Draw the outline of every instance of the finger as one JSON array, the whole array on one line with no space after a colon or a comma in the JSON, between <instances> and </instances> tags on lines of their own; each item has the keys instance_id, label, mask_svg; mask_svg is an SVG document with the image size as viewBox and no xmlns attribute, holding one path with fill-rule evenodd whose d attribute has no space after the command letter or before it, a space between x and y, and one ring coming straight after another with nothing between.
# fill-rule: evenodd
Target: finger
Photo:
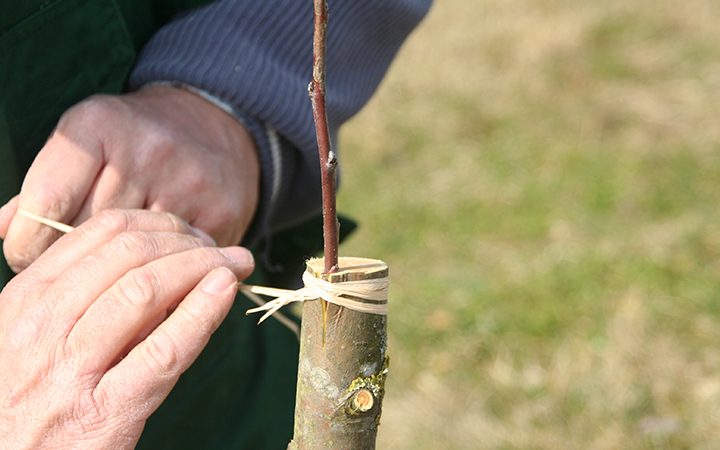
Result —
<instances>
[{"instance_id":1,"label":"finger","mask_svg":"<svg viewBox=\"0 0 720 450\"><path fill-rule=\"evenodd\" d=\"M46 218L66 223L76 215L83 203L103 163L102 150L99 141L87 138L82 141L57 130L39 153L28 172L22 186L18 201L18 208L26 210ZM4 245L5 256L13 270L19 272L30 264L58 238L62 235L55 230L34 222L23 216L15 215L12 219L7 233Z\"/></svg>"},{"instance_id":2,"label":"finger","mask_svg":"<svg viewBox=\"0 0 720 450\"><path fill-rule=\"evenodd\" d=\"M253 211L249 214L238 216L238 211L242 211L249 202L244 201L242 193L236 195L228 192L218 196L204 190L193 190L196 201L188 202L176 193L166 192L158 193L150 192L146 208L155 211L170 211L181 216L193 226L202 229L212 236L220 246L236 245L241 242L243 236L248 227L253 216Z\"/></svg>"},{"instance_id":3,"label":"finger","mask_svg":"<svg viewBox=\"0 0 720 450\"><path fill-rule=\"evenodd\" d=\"M53 319L49 321L47 334L50 339L67 336L77 321L92 303L128 272L169 255L203 247L205 243L199 238L184 234L165 232L126 232L116 236L106 245L101 246L74 264L67 270L47 289L46 298L57 299L53 305L36 305L40 308L50 311ZM74 292L73 296L68 296L67 292Z\"/></svg>"},{"instance_id":4,"label":"finger","mask_svg":"<svg viewBox=\"0 0 720 450\"><path fill-rule=\"evenodd\" d=\"M102 170L100 174L95 181L82 206L71 222L74 226L78 226L99 212L108 209L142 209L145 203L145 195L142 186L136 182L130 183L114 165L106 165Z\"/></svg>"},{"instance_id":5,"label":"finger","mask_svg":"<svg viewBox=\"0 0 720 450\"><path fill-rule=\"evenodd\" d=\"M41 281L50 282L54 280L79 260L101 246L107 243L120 234L133 231L156 232L171 232L196 236L200 238L208 245L214 245L214 241L204 233L192 227L178 217L168 213L162 213L139 210L105 210L95 216L70 233L64 236L37 259L33 267L41 276Z\"/></svg>"},{"instance_id":6,"label":"finger","mask_svg":"<svg viewBox=\"0 0 720 450\"><path fill-rule=\"evenodd\" d=\"M77 322L67 338L67 348L72 355L83 355L80 363L88 374L102 372L119 358L130 343L145 337L140 335L141 331L151 329L162 321L193 288L210 272L219 267L227 267L239 278L244 279L252 272L253 264L250 252L240 247L230 247L222 249L205 247L170 255L130 271L94 302ZM96 349L92 353L87 349Z\"/></svg>"},{"instance_id":7,"label":"finger","mask_svg":"<svg viewBox=\"0 0 720 450\"><path fill-rule=\"evenodd\" d=\"M103 376L95 391L96 398L101 400L111 398L127 406L126 410L138 415L135 419L144 419L154 412L167 396L179 377L196 359L222 321L228 314L237 291L237 280L231 271L223 267L212 270L185 298L170 316L139 344L131 350L127 356Z\"/></svg>"},{"instance_id":8,"label":"finger","mask_svg":"<svg viewBox=\"0 0 720 450\"><path fill-rule=\"evenodd\" d=\"M17 211L18 200L18 196L13 197L13 198L0 208L0 239L5 239L11 221L13 217Z\"/></svg>"}]
</instances>

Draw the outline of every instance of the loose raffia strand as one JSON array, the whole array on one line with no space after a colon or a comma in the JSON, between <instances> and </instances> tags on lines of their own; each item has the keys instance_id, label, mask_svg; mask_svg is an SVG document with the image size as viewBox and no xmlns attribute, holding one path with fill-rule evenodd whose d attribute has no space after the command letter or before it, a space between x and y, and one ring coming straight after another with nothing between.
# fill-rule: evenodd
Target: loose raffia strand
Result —
<instances>
[{"instance_id":1,"label":"loose raffia strand","mask_svg":"<svg viewBox=\"0 0 720 450\"><path fill-rule=\"evenodd\" d=\"M335 154L331 149L331 144L329 135L325 96L325 69L326 37L328 14L326 0L314 0L313 68L313 77L307 89L311 100L319 153L321 175L325 273L331 273L338 270L338 231L339 225L337 220L336 205L336 185L337 159Z\"/></svg>"},{"instance_id":2,"label":"loose raffia strand","mask_svg":"<svg viewBox=\"0 0 720 450\"><path fill-rule=\"evenodd\" d=\"M272 316L288 329L293 332L298 339L300 339L300 329L297 323L293 321L280 312L277 312ZM256 293L249 289L245 289L249 286L239 283L239 289L247 298L260 307L265 307L263 306L268 304L260 298ZM273 289L272 287L267 289Z\"/></svg>"},{"instance_id":3,"label":"loose raffia strand","mask_svg":"<svg viewBox=\"0 0 720 450\"><path fill-rule=\"evenodd\" d=\"M18 210L18 214L31 220L36 222L50 227L63 233L68 233L74 230L72 226L49 219L43 217L22 209Z\"/></svg>"}]
</instances>

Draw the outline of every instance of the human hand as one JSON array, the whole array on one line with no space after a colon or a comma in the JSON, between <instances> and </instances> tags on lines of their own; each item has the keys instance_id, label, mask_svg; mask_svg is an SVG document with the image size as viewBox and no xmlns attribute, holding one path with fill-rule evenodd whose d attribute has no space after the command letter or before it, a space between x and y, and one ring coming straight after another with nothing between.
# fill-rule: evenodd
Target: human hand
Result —
<instances>
[{"instance_id":1,"label":"human hand","mask_svg":"<svg viewBox=\"0 0 720 450\"><path fill-rule=\"evenodd\" d=\"M8 284L0 296L0 449L38 448L132 448L138 440L147 419L166 397L182 372L194 361L231 307L237 288L237 279L246 277L253 269L252 257L248 251L238 247L221 248L209 247L207 237L196 237L188 225L167 213L110 210L103 212L60 239L37 260Z\"/></svg>"},{"instance_id":2,"label":"human hand","mask_svg":"<svg viewBox=\"0 0 720 450\"><path fill-rule=\"evenodd\" d=\"M256 210L259 185L259 164L253 141L246 130L237 120L203 98L183 89L164 86L153 86L128 95L91 97L68 110L60 120L55 131L38 155L26 176L19 196L0 213L9 223L0 223L0 230L7 229L4 245L5 256L13 270L19 272L30 264L60 236L57 232L14 213L18 207L47 218L77 226L97 212L108 208L143 209L171 212L210 234L221 245L238 244L246 231Z\"/></svg>"}]
</instances>

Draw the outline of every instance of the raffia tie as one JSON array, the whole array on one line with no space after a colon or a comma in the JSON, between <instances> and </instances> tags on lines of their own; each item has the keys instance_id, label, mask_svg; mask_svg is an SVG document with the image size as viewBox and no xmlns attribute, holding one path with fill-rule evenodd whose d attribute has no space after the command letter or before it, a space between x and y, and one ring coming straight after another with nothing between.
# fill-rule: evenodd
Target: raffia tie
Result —
<instances>
[{"instance_id":1,"label":"raffia tie","mask_svg":"<svg viewBox=\"0 0 720 450\"><path fill-rule=\"evenodd\" d=\"M280 309L288 304L322 299L330 303L356 311L364 313L380 315L387 315L388 277L365 280L340 282L332 283L318 278L306 270L302 278L305 286L297 290L288 290L256 286L242 285L240 290L275 298L261 306L247 310L246 315L265 311L265 313L257 323L261 323Z\"/></svg>"}]
</instances>

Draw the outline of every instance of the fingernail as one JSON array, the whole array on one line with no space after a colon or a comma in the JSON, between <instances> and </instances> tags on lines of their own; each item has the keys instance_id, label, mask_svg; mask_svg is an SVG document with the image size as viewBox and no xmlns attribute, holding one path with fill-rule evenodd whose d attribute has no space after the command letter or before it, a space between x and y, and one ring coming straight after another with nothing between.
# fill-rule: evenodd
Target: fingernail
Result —
<instances>
[{"instance_id":1,"label":"fingernail","mask_svg":"<svg viewBox=\"0 0 720 450\"><path fill-rule=\"evenodd\" d=\"M206 243L211 246L215 246L217 245L215 240L208 234L202 230L198 228L191 226L190 227L195 235L201 239Z\"/></svg>"},{"instance_id":2,"label":"fingernail","mask_svg":"<svg viewBox=\"0 0 720 450\"><path fill-rule=\"evenodd\" d=\"M224 267L220 267L209 273L201 283L200 287L204 292L215 295L222 293L229 289L232 285L237 283L237 280L232 272L228 269Z\"/></svg>"},{"instance_id":3,"label":"fingernail","mask_svg":"<svg viewBox=\"0 0 720 450\"><path fill-rule=\"evenodd\" d=\"M246 249L242 247L226 247L221 250L222 254L227 258L236 264L243 266L254 265L254 260L251 252Z\"/></svg>"}]
</instances>

